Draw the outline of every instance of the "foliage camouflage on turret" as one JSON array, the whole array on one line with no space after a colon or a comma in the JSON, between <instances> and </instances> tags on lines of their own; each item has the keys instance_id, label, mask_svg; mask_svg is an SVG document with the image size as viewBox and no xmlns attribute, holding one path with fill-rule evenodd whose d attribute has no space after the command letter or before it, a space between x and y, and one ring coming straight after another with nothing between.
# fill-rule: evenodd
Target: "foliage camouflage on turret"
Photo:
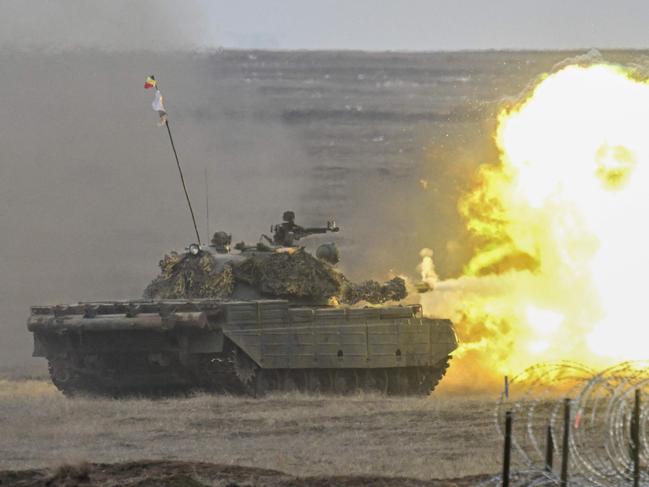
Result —
<instances>
[{"instance_id":1,"label":"foliage camouflage on turret","mask_svg":"<svg viewBox=\"0 0 649 487\"><path fill-rule=\"evenodd\" d=\"M188 254L180 254L172 252L163 257L159 264L161 272L147 287L144 292L144 298L149 299L173 299L196 298L229 298L234 290L234 277L230 266L226 266L219 272L217 268L215 259L208 253L204 253L197 258Z\"/></svg>"},{"instance_id":2,"label":"foliage camouflage on turret","mask_svg":"<svg viewBox=\"0 0 649 487\"><path fill-rule=\"evenodd\" d=\"M230 298L238 281L254 287L265 297L321 301L332 299L340 303L353 304L363 301L375 304L401 300L406 297L406 286L402 278L396 277L384 284L374 281L365 281L359 284L354 284L330 265L314 257L302 249L291 252L274 252L266 254L254 254L240 262L229 262L219 271L215 258L207 251L196 257L186 254L182 255L174 252L165 256L160 262L161 273L145 288L144 297L149 299Z\"/></svg>"},{"instance_id":3,"label":"foliage camouflage on turret","mask_svg":"<svg viewBox=\"0 0 649 487\"><path fill-rule=\"evenodd\" d=\"M256 255L235 266L233 270L236 279L247 283L258 289L263 294L269 296L302 298L319 297L324 297L328 298L339 294L341 286L341 275L329 265L315 258L304 250L298 250L291 253L283 252L271 253L267 255Z\"/></svg>"}]
</instances>

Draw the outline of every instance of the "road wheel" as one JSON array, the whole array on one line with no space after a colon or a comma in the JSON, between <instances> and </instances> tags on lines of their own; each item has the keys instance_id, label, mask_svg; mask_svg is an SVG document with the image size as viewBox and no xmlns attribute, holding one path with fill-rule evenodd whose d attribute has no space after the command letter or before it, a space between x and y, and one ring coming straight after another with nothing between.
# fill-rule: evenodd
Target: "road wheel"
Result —
<instances>
[{"instance_id":1,"label":"road wheel","mask_svg":"<svg viewBox=\"0 0 649 487\"><path fill-rule=\"evenodd\" d=\"M401 368L393 368L388 373L388 394L393 395L407 395L410 390L410 380L408 375L405 369Z\"/></svg>"},{"instance_id":2,"label":"road wheel","mask_svg":"<svg viewBox=\"0 0 649 487\"><path fill-rule=\"evenodd\" d=\"M280 373L282 377L282 389L287 392L295 392L304 390L304 382L303 377L298 376L300 371L285 370Z\"/></svg>"},{"instance_id":3,"label":"road wheel","mask_svg":"<svg viewBox=\"0 0 649 487\"><path fill-rule=\"evenodd\" d=\"M257 397L263 397L274 388L274 372L272 371L260 369L256 372L254 387L254 395Z\"/></svg>"},{"instance_id":4,"label":"road wheel","mask_svg":"<svg viewBox=\"0 0 649 487\"><path fill-rule=\"evenodd\" d=\"M345 395L356 391L358 384L357 374L353 370L335 369L332 374L332 389L335 394Z\"/></svg>"},{"instance_id":5,"label":"road wheel","mask_svg":"<svg viewBox=\"0 0 649 487\"><path fill-rule=\"evenodd\" d=\"M322 393L325 389L325 382L323 379L323 375L321 371L314 369L306 372L306 385L305 389L307 393L314 394L318 394Z\"/></svg>"},{"instance_id":6,"label":"road wheel","mask_svg":"<svg viewBox=\"0 0 649 487\"><path fill-rule=\"evenodd\" d=\"M388 384L389 386L388 377L388 372L384 369L376 369L371 372L375 379L376 388L375 390L380 393L385 395L388 394Z\"/></svg>"},{"instance_id":7,"label":"road wheel","mask_svg":"<svg viewBox=\"0 0 649 487\"><path fill-rule=\"evenodd\" d=\"M388 380L386 371L383 369L364 369L359 375L359 386L364 392L385 394L387 391Z\"/></svg>"}]
</instances>

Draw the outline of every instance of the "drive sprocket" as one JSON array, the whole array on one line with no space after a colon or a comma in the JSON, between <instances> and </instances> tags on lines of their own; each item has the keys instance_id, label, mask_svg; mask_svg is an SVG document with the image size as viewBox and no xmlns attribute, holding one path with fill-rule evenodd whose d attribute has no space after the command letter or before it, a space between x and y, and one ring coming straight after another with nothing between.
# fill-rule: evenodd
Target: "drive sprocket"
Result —
<instances>
[{"instance_id":1,"label":"drive sprocket","mask_svg":"<svg viewBox=\"0 0 649 487\"><path fill-rule=\"evenodd\" d=\"M233 351L232 363L234 367L235 374L239 380L244 386L249 387L254 384L257 373L258 367L253 360L249 358L246 354L236 347Z\"/></svg>"}]
</instances>

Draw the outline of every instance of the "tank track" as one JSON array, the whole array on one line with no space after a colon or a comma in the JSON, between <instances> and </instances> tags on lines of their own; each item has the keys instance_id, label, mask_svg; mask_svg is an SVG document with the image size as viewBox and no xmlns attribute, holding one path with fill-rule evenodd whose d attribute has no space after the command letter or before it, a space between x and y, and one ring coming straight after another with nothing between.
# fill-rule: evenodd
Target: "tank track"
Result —
<instances>
[{"instance_id":1,"label":"tank track","mask_svg":"<svg viewBox=\"0 0 649 487\"><path fill-rule=\"evenodd\" d=\"M179 364L171 362L165 367L156 367L146 363L145 357L132 354L117 354L98 358L94 355L90 362L87 357L71 356L48 358L48 369L53 384L65 395L69 397L77 395L95 395L115 397L138 395L155 397L182 394L189 391L187 374Z\"/></svg>"},{"instance_id":2,"label":"tank track","mask_svg":"<svg viewBox=\"0 0 649 487\"><path fill-rule=\"evenodd\" d=\"M52 383L65 395L69 397L74 395L78 391L89 393L93 392L94 387L92 381L89 381L87 377L77 372L70 362L65 359L48 359L48 370Z\"/></svg>"},{"instance_id":3,"label":"tank track","mask_svg":"<svg viewBox=\"0 0 649 487\"><path fill-rule=\"evenodd\" d=\"M446 373L451 357L447 357L432 367L417 367L362 369L261 369L235 346L229 344L222 353L199 356L188 368L178 363L170 363L159 371L141 366L135 356L115 357L92 368L82 367L78 358L58 358L49 360L50 375L54 385L66 395L85 394L117 397L127 395L142 395L149 396L182 394L198 391L260 397L268 393L299 391L312 394L332 394L341 395L361 392L376 393L394 396L428 396ZM111 363L118 363L120 367L110 367Z\"/></svg>"}]
</instances>

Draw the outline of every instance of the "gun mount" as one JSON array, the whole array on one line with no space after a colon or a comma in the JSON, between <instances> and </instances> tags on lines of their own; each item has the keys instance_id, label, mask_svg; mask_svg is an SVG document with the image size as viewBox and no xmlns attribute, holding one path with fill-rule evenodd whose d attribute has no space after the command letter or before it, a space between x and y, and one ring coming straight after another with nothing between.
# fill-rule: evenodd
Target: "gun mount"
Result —
<instances>
[{"instance_id":1,"label":"gun mount","mask_svg":"<svg viewBox=\"0 0 649 487\"><path fill-rule=\"evenodd\" d=\"M295 223L295 213L292 211L285 211L283 214L283 223L271 226L272 239L266 235L262 236L270 243L279 246L291 247L296 246L296 242L303 238L316 234L323 234L329 232L338 232L339 230L334 220L328 221L325 227L303 227Z\"/></svg>"}]
</instances>

